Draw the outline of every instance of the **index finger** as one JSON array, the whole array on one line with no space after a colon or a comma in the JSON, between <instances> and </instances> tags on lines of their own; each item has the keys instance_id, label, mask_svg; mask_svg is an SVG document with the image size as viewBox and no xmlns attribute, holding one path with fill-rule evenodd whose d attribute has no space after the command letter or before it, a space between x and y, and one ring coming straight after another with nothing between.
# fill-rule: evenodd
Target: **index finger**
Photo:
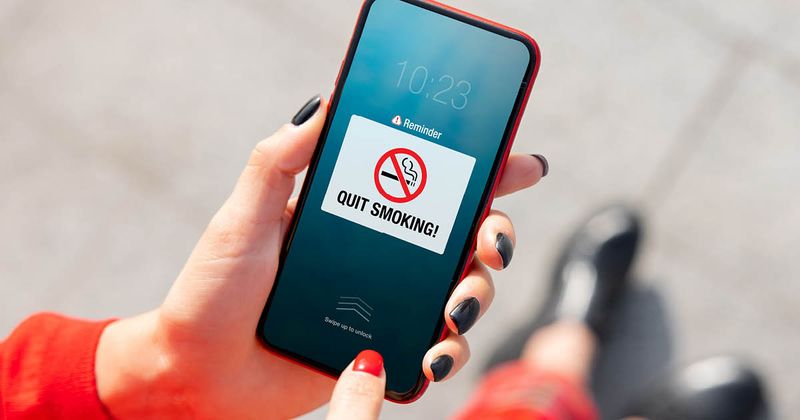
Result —
<instances>
[{"instance_id":1,"label":"index finger","mask_svg":"<svg viewBox=\"0 0 800 420\"><path fill-rule=\"evenodd\" d=\"M504 196L535 185L539 180L547 174L549 167L545 158L539 155L515 154L509 155L509 157L501 177L496 194L497 197Z\"/></svg>"},{"instance_id":2,"label":"index finger","mask_svg":"<svg viewBox=\"0 0 800 420\"><path fill-rule=\"evenodd\" d=\"M356 358L342 373L334 389L327 418L329 420L376 420L380 413L385 392L386 376L381 355L373 350L363 350Z\"/></svg>"}]
</instances>

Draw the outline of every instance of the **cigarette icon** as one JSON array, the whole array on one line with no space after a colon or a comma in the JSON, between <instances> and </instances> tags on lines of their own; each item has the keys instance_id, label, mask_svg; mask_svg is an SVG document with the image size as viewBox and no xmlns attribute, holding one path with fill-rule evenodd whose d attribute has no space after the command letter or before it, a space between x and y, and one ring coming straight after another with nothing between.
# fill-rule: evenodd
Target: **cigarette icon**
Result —
<instances>
[{"instance_id":1,"label":"cigarette icon","mask_svg":"<svg viewBox=\"0 0 800 420\"><path fill-rule=\"evenodd\" d=\"M394 174L385 171L381 171L381 176L383 176L393 180L399 182L399 181L398 177ZM411 182L413 181L406 180L407 185L411 186L415 185Z\"/></svg>"}]
</instances>

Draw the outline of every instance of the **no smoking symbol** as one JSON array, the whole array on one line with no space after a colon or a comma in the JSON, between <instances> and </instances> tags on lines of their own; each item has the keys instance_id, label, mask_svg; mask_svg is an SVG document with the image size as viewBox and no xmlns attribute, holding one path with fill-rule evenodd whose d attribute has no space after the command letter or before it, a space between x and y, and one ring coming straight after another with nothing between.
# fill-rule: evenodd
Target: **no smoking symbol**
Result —
<instances>
[{"instance_id":1,"label":"no smoking symbol","mask_svg":"<svg viewBox=\"0 0 800 420\"><path fill-rule=\"evenodd\" d=\"M417 198L422 192L427 182L427 172L424 162L418 154L408 148L394 148L381 156L376 165L374 173L374 179L377 190L386 199L395 203L405 203Z\"/></svg>"}]
</instances>

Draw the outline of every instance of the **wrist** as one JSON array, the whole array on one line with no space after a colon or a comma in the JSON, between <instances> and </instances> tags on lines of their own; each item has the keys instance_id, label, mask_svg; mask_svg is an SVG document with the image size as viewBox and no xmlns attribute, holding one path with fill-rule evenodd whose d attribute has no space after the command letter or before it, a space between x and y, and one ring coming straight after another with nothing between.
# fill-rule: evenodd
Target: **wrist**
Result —
<instances>
[{"instance_id":1,"label":"wrist","mask_svg":"<svg viewBox=\"0 0 800 420\"><path fill-rule=\"evenodd\" d=\"M95 364L95 374L98 397L112 417L120 419L160 416L170 413L185 413L179 392L171 383L171 358L159 343L157 332L157 322L158 314L154 311L136 317L119 320L107 326L100 338L97 349Z\"/></svg>"}]
</instances>

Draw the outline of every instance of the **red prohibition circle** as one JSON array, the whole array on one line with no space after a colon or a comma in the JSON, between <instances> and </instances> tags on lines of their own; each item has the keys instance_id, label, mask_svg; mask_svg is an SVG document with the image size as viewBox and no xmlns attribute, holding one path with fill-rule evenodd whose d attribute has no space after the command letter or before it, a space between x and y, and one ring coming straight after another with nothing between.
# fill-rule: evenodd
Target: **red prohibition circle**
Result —
<instances>
[{"instance_id":1,"label":"red prohibition circle","mask_svg":"<svg viewBox=\"0 0 800 420\"><path fill-rule=\"evenodd\" d=\"M406 148L395 148L387 152L380 157L376 165L374 172L374 182L379 193L388 200L395 203L405 203L410 201L419 196L425 187L427 180L427 170L425 164L419 155L415 152ZM398 162L395 156L399 154L405 154L410 156L415 159L419 163L421 170L421 178L419 187L413 193L409 191ZM387 159L392 159L392 163L399 181L406 195L400 197L394 196L388 193L381 184L380 179L380 169Z\"/></svg>"}]
</instances>

